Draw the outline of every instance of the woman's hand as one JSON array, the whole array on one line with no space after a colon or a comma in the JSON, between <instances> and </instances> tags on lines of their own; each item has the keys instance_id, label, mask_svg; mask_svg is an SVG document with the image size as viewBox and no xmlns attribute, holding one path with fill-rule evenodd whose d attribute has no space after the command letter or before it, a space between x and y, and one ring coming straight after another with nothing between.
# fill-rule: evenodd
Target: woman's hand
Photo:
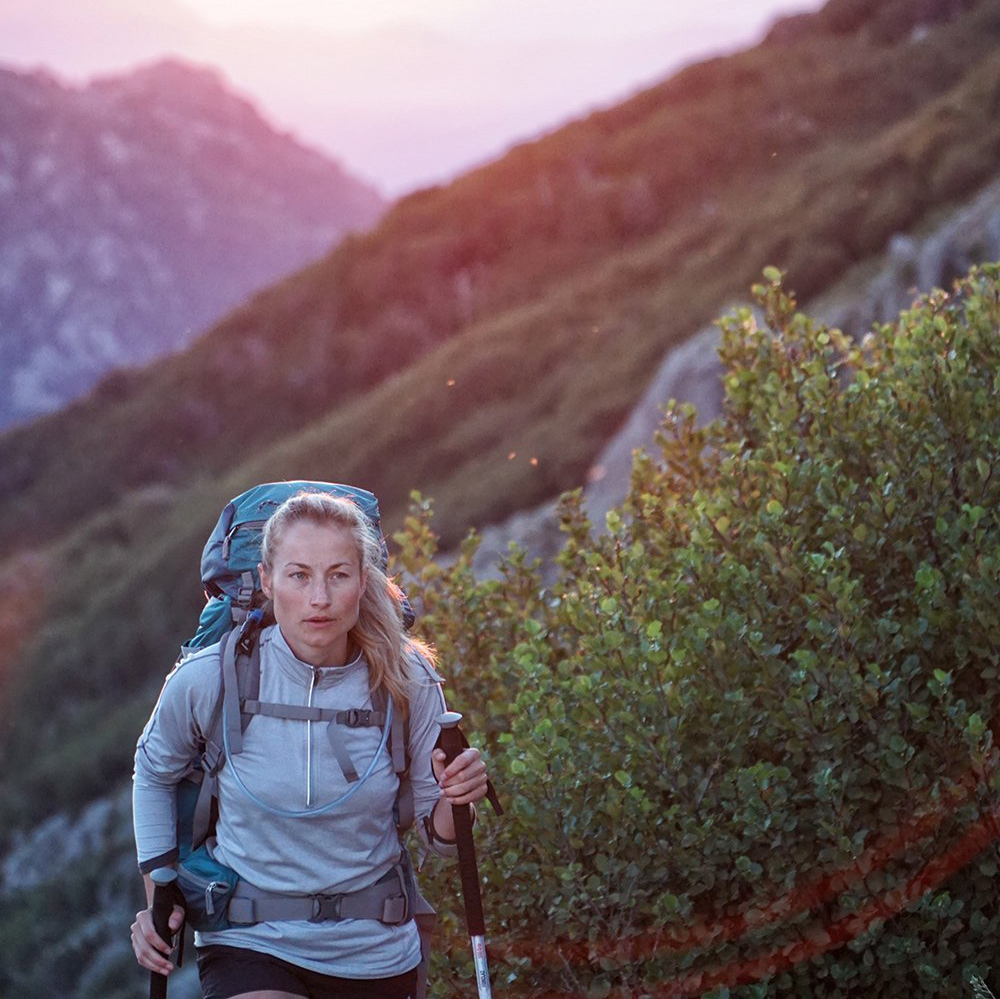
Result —
<instances>
[{"instance_id":1,"label":"woman's hand","mask_svg":"<svg viewBox=\"0 0 1000 999\"><path fill-rule=\"evenodd\" d=\"M161 939L157 934L153 926L152 909L148 908L137 913L135 921L131 927L131 939L133 950L140 966L167 976L173 969L173 965L165 955L169 955L173 949L171 944ZM175 904L169 920L169 926L172 934L178 932L184 921L184 911L181 906Z\"/></svg>"},{"instance_id":2,"label":"woman's hand","mask_svg":"<svg viewBox=\"0 0 1000 999\"><path fill-rule=\"evenodd\" d=\"M462 751L449 765L445 766L446 754L442 749L435 749L432 754L432 765L434 774L449 805L460 805L473 804L485 797L487 790L487 771L478 749L469 748Z\"/></svg>"}]
</instances>

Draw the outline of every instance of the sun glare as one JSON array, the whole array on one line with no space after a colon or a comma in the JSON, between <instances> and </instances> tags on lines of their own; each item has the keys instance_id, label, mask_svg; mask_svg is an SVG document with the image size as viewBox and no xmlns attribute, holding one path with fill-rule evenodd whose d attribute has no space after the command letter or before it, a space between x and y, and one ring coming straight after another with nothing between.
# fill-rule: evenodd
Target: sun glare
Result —
<instances>
[{"instance_id":1,"label":"sun glare","mask_svg":"<svg viewBox=\"0 0 1000 999\"><path fill-rule=\"evenodd\" d=\"M319 3L314 0L179 0L206 22L221 25L256 24L313 26L335 31L345 31L369 28L384 24L415 19L412 0L366 0L365 4L353 0L329 0ZM475 5L475 0L426 0L420 5L419 19L446 18L464 8Z\"/></svg>"}]
</instances>

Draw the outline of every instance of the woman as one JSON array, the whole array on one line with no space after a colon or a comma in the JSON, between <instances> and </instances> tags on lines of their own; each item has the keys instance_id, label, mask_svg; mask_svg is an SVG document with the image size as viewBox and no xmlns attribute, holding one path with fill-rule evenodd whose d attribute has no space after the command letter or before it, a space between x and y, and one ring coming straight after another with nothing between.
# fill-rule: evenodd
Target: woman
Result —
<instances>
[{"instance_id":1,"label":"woman","mask_svg":"<svg viewBox=\"0 0 1000 999\"><path fill-rule=\"evenodd\" d=\"M308 491L292 497L278 508L265 525L259 573L276 622L261 632L260 702L326 708L336 713L372 707L371 690L382 687L396 710L408 714L410 772L418 829L429 848L443 855L453 855L454 828L450 806L478 802L487 790L486 769L477 750L467 749L447 767L442 750L433 750L444 702L429 650L404 633L399 592L382 570L381 541L360 509L350 500ZM247 726L240 755L227 760L219 774L219 817L211 854L260 892L289 896L363 895L399 867L400 849L392 814L399 784L378 726L334 726L260 714ZM195 936L204 999L279 999L286 996L407 998L414 995L421 948L414 920L387 924L375 918L265 919ZM169 853L175 846L173 799L176 785L197 753L219 695L218 646L190 655L169 677L136 749L135 826L140 863ZM170 947L153 931L151 909L144 909L131 928L138 964L165 975L171 970ZM290 816L346 795L344 802L321 815ZM171 917L172 930L182 925L179 906Z\"/></svg>"}]
</instances>

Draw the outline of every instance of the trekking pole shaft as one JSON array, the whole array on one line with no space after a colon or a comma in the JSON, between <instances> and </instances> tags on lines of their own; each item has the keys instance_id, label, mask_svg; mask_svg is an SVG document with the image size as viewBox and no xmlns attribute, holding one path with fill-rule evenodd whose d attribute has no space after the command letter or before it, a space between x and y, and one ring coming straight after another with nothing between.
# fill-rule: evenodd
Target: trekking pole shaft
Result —
<instances>
[{"instance_id":1,"label":"trekking pole shaft","mask_svg":"<svg viewBox=\"0 0 1000 999\"><path fill-rule=\"evenodd\" d=\"M459 867L468 931L471 939L479 999L491 999L491 990L485 944L485 924L477 862L472 832L472 818L470 805L452 805L452 812L454 821ZM456 725L462 716L450 711L441 717L441 747L445 752L446 764L450 764L463 750L461 735Z\"/></svg>"},{"instance_id":2,"label":"trekking pole shaft","mask_svg":"<svg viewBox=\"0 0 1000 999\"><path fill-rule=\"evenodd\" d=\"M158 936L165 941L169 941L171 937L169 922L174 902L173 879L177 875L172 871L168 872L171 877L158 870L154 874L154 889L151 909L154 928ZM149 991L150 999L166 999L168 976L155 972L150 972L150 986ZM156 876L161 876L163 881L156 880Z\"/></svg>"},{"instance_id":3,"label":"trekking pole shaft","mask_svg":"<svg viewBox=\"0 0 1000 999\"><path fill-rule=\"evenodd\" d=\"M478 992L480 999L491 999L492 994L486 953L485 938L481 935L472 935L471 940L475 972Z\"/></svg>"}]
</instances>

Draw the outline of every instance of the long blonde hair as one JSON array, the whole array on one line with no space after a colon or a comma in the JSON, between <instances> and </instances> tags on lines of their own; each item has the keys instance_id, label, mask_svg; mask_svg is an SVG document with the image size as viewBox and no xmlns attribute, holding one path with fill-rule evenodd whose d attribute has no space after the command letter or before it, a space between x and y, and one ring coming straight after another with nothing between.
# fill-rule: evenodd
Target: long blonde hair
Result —
<instances>
[{"instance_id":1,"label":"long blonde hair","mask_svg":"<svg viewBox=\"0 0 1000 999\"><path fill-rule=\"evenodd\" d=\"M318 491L303 490L281 504L265 524L261 546L261 562L268 574L273 571L274 557L283 534L294 522L305 521L321 526L345 527L353 539L360 569L367 573L367 584L361 597L358 621L347 635L363 653L368 663L370 687L372 691L382 688L391 695L396 706L406 716L409 708L408 684L416 679L412 662L413 656L421 656L433 666L434 656L431 648L406 633L403 622L402 591L387 575L383 565L383 542L372 523L353 500Z\"/></svg>"}]
</instances>

